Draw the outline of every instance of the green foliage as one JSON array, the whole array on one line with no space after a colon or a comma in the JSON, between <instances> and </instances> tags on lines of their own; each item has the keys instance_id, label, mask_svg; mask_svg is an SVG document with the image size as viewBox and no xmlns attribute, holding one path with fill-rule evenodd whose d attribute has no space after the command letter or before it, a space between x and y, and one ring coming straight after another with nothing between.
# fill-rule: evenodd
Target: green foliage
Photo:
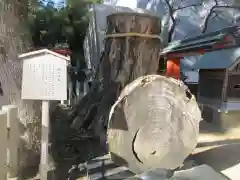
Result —
<instances>
[{"instance_id":1,"label":"green foliage","mask_svg":"<svg viewBox=\"0 0 240 180\"><path fill-rule=\"evenodd\" d=\"M56 5L52 0L43 0L39 1L35 0L29 0L28 6L28 26L30 30L32 37L33 43L36 48L48 47L49 48L54 47L68 46L73 52L75 57L72 63L75 64L76 59L82 63L83 55L83 44L88 24L88 8L89 4L96 3L102 3L102 0L63 0Z\"/></svg>"},{"instance_id":2,"label":"green foliage","mask_svg":"<svg viewBox=\"0 0 240 180\"><path fill-rule=\"evenodd\" d=\"M53 47L60 44L64 43L68 43L71 50L83 52L83 47L82 49L83 42L88 24L88 19L87 15L88 9L88 5L92 3L100 3L100 0L67 0L66 3L63 1L58 4L54 4L54 2L50 0L46 1L37 2L38 4L29 3L29 10L28 19L29 27L31 31L34 44L35 47Z\"/></svg>"}]
</instances>

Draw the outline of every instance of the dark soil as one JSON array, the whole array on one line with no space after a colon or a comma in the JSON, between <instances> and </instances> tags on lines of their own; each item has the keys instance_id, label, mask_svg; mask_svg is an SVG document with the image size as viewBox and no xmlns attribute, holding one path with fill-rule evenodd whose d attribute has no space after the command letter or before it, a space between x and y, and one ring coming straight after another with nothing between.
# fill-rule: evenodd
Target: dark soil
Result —
<instances>
[{"instance_id":1,"label":"dark soil","mask_svg":"<svg viewBox=\"0 0 240 180\"><path fill-rule=\"evenodd\" d=\"M51 133L50 137L51 143L51 148L50 152L55 164L53 170L50 174L51 179L58 180L64 180L68 179L71 174L69 170L73 169L86 162L99 156L106 154L106 150L100 144L99 139L88 134L80 130L73 129L70 127L71 123L67 120L68 114L72 109L59 106L53 112L51 116Z\"/></svg>"}]
</instances>

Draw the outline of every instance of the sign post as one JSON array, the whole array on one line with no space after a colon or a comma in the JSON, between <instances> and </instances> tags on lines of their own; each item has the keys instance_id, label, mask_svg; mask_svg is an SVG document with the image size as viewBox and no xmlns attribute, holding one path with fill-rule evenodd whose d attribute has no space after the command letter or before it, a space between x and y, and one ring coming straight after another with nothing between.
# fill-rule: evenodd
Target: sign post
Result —
<instances>
[{"instance_id":1,"label":"sign post","mask_svg":"<svg viewBox=\"0 0 240 180\"><path fill-rule=\"evenodd\" d=\"M60 55L59 54L46 49L42 50L35 51L28 53L22 54L18 57L23 61L22 90L22 99L35 100L42 100L42 119L41 123L42 127L41 136L41 157L40 172L41 180L47 180L48 168L48 157L49 135L49 115L50 101L56 100L60 101L63 100L67 100L67 67L71 58Z\"/></svg>"},{"instance_id":2,"label":"sign post","mask_svg":"<svg viewBox=\"0 0 240 180\"><path fill-rule=\"evenodd\" d=\"M49 135L49 101L45 100L43 100L42 103L42 121L41 138L41 151L40 168L40 173L41 179L45 180L45 179L47 180L48 166L48 153Z\"/></svg>"}]
</instances>

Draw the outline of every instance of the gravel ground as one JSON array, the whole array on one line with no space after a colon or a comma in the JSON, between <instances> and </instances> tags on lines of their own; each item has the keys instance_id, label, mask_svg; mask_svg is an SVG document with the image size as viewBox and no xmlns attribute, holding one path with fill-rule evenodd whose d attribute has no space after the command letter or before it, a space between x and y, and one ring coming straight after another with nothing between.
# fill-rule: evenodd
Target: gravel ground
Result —
<instances>
[{"instance_id":1,"label":"gravel ground","mask_svg":"<svg viewBox=\"0 0 240 180\"><path fill-rule=\"evenodd\" d=\"M50 151L53 159L49 166L53 170L49 172L49 180L85 180L89 179L94 180L120 180L128 178L134 176L134 174L126 168L117 166L111 161L109 156L106 151L100 144L99 139L87 135L87 134L70 128L70 123L66 119L67 116L70 110L68 109L64 109L61 107L56 108L51 117L51 132L50 139L52 143ZM195 162L189 157L186 161L181 169L187 169L196 166ZM38 180L39 176L34 178L31 178L31 180Z\"/></svg>"},{"instance_id":2,"label":"gravel ground","mask_svg":"<svg viewBox=\"0 0 240 180\"><path fill-rule=\"evenodd\" d=\"M50 139L52 144L50 150L52 161L49 166L53 170L49 172L49 180L81 180L85 179L98 180L121 180L135 175L125 167L118 167L111 161L109 156L104 148L100 144L99 139L89 136L85 133L71 129L70 124L66 119L67 116L71 109L61 107L57 107L52 114L51 119L51 130ZM193 166L192 160L188 161L183 168L186 166L191 167ZM36 177L30 180L36 180L40 178Z\"/></svg>"},{"instance_id":3,"label":"gravel ground","mask_svg":"<svg viewBox=\"0 0 240 180\"><path fill-rule=\"evenodd\" d=\"M52 142L51 151L55 162L54 169L50 174L51 180L85 180L89 179L94 180L118 180L127 178L133 176L134 174L126 168L117 166L112 162L104 149L100 144L99 139L88 136L82 132L78 132L70 128L70 123L66 121L66 116L69 111L66 109L59 108L55 110L52 116L51 128L52 128L51 140ZM208 124L205 126L201 126L201 130L199 140L199 144L192 156L189 157L185 162L181 170L188 169L198 165L204 163L208 164L219 171L224 169L218 169L212 164L208 162L213 158L213 154L210 156L206 156L211 152L205 149L205 143L213 144L217 143L221 141L223 135L218 132L215 128L208 129L212 127ZM239 143L239 132L237 137L233 136L231 132L230 135L225 135L227 140L231 141L236 140L233 142L238 141ZM227 159L225 158L220 158L223 156L223 152L217 156L217 153L214 153L218 159ZM234 148L234 151L237 155L237 149ZM218 161L214 160L215 164L219 164ZM210 138L211 142L207 142L208 138ZM200 162L206 159L206 162ZM229 155L229 151L225 152ZM235 158L239 156L234 155ZM195 163L198 162L199 164Z\"/></svg>"}]
</instances>

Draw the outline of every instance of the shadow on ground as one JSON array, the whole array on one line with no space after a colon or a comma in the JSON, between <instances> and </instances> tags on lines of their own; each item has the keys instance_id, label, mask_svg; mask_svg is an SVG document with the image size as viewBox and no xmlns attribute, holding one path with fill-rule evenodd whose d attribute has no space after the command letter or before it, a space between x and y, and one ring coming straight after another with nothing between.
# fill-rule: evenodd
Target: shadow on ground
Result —
<instances>
[{"instance_id":1,"label":"shadow on ground","mask_svg":"<svg viewBox=\"0 0 240 180\"><path fill-rule=\"evenodd\" d=\"M135 175L126 168L117 166L111 161L104 147L100 145L100 140L96 138L89 136L83 132L71 129L70 124L66 119L68 111L66 110L58 110L51 118L51 140L52 144L51 149L51 153L55 163L55 169L51 172L50 180L86 180L90 178L92 180L120 180L128 178ZM211 142L199 142L197 149L200 148L211 147L203 152L197 152L189 157L186 161L185 166L180 169L187 169L200 164L206 164L211 166L217 171L221 171L240 163L240 155L239 151L240 147L240 139L232 139L228 140L218 140ZM203 123L202 123L200 128L202 134L208 134L221 135L222 133L215 128ZM193 162L196 164L189 163L187 162Z\"/></svg>"},{"instance_id":2,"label":"shadow on ground","mask_svg":"<svg viewBox=\"0 0 240 180\"><path fill-rule=\"evenodd\" d=\"M67 119L69 112L70 114L70 109L63 109L59 107L51 114L51 132L50 137L51 145L50 152L53 159L54 168L50 173L50 180L64 180L68 179L70 170L76 168L78 165L107 153L106 150L100 144L100 139L90 136L84 132L75 130L70 127L71 123Z\"/></svg>"},{"instance_id":3,"label":"shadow on ground","mask_svg":"<svg viewBox=\"0 0 240 180\"><path fill-rule=\"evenodd\" d=\"M214 146L214 147L199 153L194 154L193 157L197 162L202 164L206 164L212 167L217 171L221 171L234 166L240 163L240 155L239 151L240 147L240 139L234 139L232 140L225 140L210 142L205 142L199 143L198 147Z\"/></svg>"},{"instance_id":4,"label":"shadow on ground","mask_svg":"<svg viewBox=\"0 0 240 180\"><path fill-rule=\"evenodd\" d=\"M196 148L193 153L192 158L197 164L206 164L210 166L214 169L219 172L223 172L227 169L231 169L237 165L240 164L240 155L239 151L240 147L240 132L236 129L231 129L227 131L221 131L218 127L211 123L207 123L206 121L202 121L200 125L200 131L199 142Z\"/></svg>"},{"instance_id":5,"label":"shadow on ground","mask_svg":"<svg viewBox=\"0 0 240 180\"><path fill-rule=\"evenodd\" d=\"M200 133L205 134L211 134L220 135L226 133L226 130L224 130L219 127L215 126L215 125L204 120L200 122L200 128L199 126L200 130Z\"/></svg>"},{"instance_id":6,"label":"shadow on ground","mask_svg":"<svg viewBox=\"0 0 240 180\"><path fill-rule=\"evenodd\" d=\"M134 174L126 168L124 167L120 167L114 164L110 159L109 155L104 155L106 156L102 156L89 161L86 163L81 165L74 169L72 173L71 174L70 180L81 179L85 179L83 178L94 180L122 180L129 177L133 176Z\"/></svg>"},{"instance_id":7,"label":"shadow on ground","mask_svg":"<svg viewBox=\"0 0 240 180\"><path fill-rule=\"evenodd\" d=\"M51 118L51 135L50 135L52 144L51 149L51 153L55 163L55 167L49 175L49 180L86 180L90 178L92 180L121 180L129 177L135 175L124 167L120 167L116 165L110 160L110 156L105 154L107 154L106 147L100 144L100 139L91 136L83 132L71 129L70 122L66 120L67 115L68 111L60 109L55 111Z\"/></svg>"}]
</instances>

